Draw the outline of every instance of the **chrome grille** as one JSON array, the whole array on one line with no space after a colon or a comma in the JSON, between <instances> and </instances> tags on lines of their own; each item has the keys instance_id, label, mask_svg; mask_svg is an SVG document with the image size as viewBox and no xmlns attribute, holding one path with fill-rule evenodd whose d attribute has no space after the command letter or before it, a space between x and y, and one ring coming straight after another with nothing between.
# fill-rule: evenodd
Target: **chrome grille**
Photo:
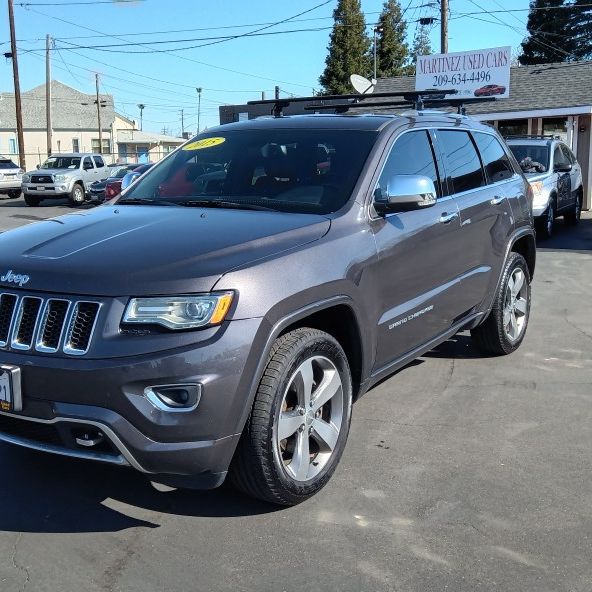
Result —
<instances>
[{"instance_id":1,"label":"chrome grille","mask_svg":"<svg viewBox=\"0 0 592 592\"><path fill-rule=\"evenodd\" d=\"M77 300L66 298L46 298L28 295L20 297L11 293L0 293L0 348L21 351L35 350L42 353L54 353L61 351L69 355L82 355L88 352L101 304L97 302Z\"/></svg>"}]
</instances>

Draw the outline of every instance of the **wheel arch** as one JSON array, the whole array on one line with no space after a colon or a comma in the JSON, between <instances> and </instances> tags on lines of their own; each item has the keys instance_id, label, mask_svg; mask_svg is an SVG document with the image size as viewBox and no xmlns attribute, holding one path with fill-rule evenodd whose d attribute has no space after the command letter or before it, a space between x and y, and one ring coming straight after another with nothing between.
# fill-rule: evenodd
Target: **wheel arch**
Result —
<instances>
[{"instance_id":1,"label":"wheel arch","mask_svg":"<svg viewBox=\"0 0 592 592\"><path fill-rule=\"evenodd\" d=\"M521 255L525 258L531 278L531 280L534 276L536 261L536 243L534 235L529 233L515 238L512 243L510 249L511 252L515 252Z\"/></svg>"}]
</instances>

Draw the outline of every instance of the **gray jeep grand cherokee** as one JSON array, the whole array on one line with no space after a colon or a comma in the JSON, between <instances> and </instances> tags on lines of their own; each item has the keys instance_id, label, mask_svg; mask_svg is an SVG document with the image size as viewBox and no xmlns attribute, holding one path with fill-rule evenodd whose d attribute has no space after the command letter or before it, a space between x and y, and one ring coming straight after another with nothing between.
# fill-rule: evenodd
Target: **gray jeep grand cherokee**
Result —
<instances>
[{"instance_id":1,"label":"gray jeep grand cherokee","mask_svg":"<svg viewBox=\"0 0 592 592\"><path fill-rule=\"evenodd\" d=\"M215 487L228 476L244 493L287 506L304 500L323 488L336 468L348 436L353 401L379 381L462 329L469 329L477 346L491 354L509 354L522 343L528 323L535 252L529 186L513 156L494 130L467 117L423 110L399 115L315 115L263 118L219 127L197 137L162 161L131 187L115 203L22 227L0 235L0 440L50 452L134 467L156 481L182 487Z\"/></svg>"}]
</instances>

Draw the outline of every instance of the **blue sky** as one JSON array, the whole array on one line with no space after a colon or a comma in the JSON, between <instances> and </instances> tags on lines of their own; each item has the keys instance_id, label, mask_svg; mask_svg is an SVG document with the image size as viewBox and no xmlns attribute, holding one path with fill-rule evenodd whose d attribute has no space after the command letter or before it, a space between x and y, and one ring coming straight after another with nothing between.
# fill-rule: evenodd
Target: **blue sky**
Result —
<instances>
[{"instance_id":1,"label":"blue sky","mask_svg":"<svg viewBox=\"0 0 592 592\"><path fill-rule=\"evenodd\" d=\"M44 53L45 37L48 33L57 39L53 60L53 77L85 92L94 92L94 72L101 74L102 90L114 95L117 111L139 120L138 102L145 104L143 129L159 132L166 128L169 133L178 134L181 129L181 108L184 112L185 129L195 131L197 124L197 86L202 87L201 127L217 125L219 104L239 103L260 97L264 89L271 98L276 83L285 92L308 95L318 86L318 77L323 69L335 0L290 21L260 32L315 28L319 30L237 39L172 53L136 53L209 43L204 38L245 33L288 18L321 4L323 0L252 0L248 2L241 0L140 0L122 3L104 1L91 4L54 5L69 0L14 0L16 24L22 91L45 82ZM450 0L449 52L509 45L517 50L525 32L527 12L492 12L507 9L528 9L528 0ZM408 23L408 36L411 43L419 16L437 16L439 3L428 0L400 0ZM3 53L9 50L7 7L3 0L0 7L0 41ZM381 9L382 0L361 0L370 30ZM12 67L8 60L1 61L0 91L12 91ZM137 45L125 47L104 47L100 50L80 49L75 46L102 45L120 45L131 41ZM431 33L432 49L439 51L439 26L437 22ZM196 40L178 44L149 44L174 39Z\"/></svg>"}]
</instances>

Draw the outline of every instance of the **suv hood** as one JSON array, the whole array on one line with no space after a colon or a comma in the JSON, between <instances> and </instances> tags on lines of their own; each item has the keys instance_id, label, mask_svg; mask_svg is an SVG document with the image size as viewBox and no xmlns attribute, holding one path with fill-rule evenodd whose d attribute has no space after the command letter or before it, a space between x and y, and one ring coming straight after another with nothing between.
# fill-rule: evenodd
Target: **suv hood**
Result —
<instances>
[{"instance_id":1,"label":"suv hood","mask_svg":"<svg viewBox=\"0 0 592 592\"><path fill-rule=\"evenodd\" d=\"M123 205L102 207L27 225L0 235L0 288L18 289L19 285L1 279L28 276L28 281L21 288L34 291L102 296L120 296L208 292L223 274L238 266L245 266L257 260L319 239L329 230L331 220L319 215L224 209L211 209L158 206Z\"/></svg>"},{"instance_id":2,"label":"suv hood","mask_svg":"<svg viewBox=\"0 0 592 592\"><path fill-rule=\"evenodd\" d=\"M80 170L77 168L75 169L37 169L30 171L25 172L28 175L52 175L61 174L76 173Z\"/></svg>"}]
</instances>

